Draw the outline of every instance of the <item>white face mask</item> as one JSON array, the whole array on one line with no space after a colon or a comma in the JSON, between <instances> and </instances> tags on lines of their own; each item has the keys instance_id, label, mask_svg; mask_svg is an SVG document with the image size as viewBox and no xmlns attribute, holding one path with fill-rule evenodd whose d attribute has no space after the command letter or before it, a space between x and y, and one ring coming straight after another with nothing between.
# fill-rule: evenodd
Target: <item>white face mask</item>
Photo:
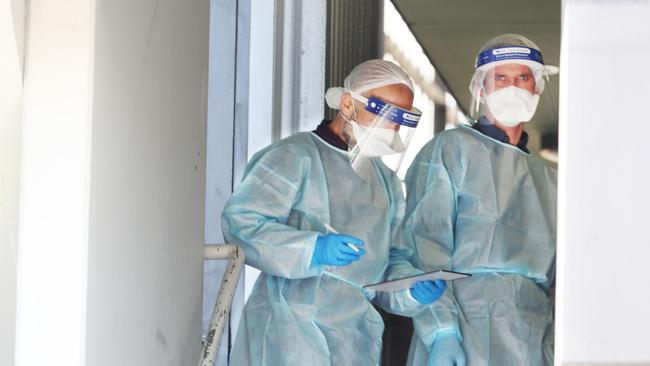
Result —
<instances>
[{"instance_id":1,"label":"white face mask","mask_svg":"<svg viewBox=\"0 0 650 366\"><path fill-rule=\"evenodd\" d=\"M529 91L514 86L510 86L496 91L484 97L485 102L489 108L491 113L499 123L512 128L522 122L528 122L533 116L536 110L539 99L539 95L530 93Z\"/></svg>"},{"instance_id":2,"label":"white face mask","mask_svg":"<svg viewBox=\"0 0 650 366\"><path fill-rule=\"evenodd\" d=\"M357 142L360 154L370 157L375 157L387 155L404 152L405 148L400 136L399 135L396 130L380 128L369 128L362 126L357 122L353 120L347 121L352 126L354 137Z\"/></svg>"}]
</instances>

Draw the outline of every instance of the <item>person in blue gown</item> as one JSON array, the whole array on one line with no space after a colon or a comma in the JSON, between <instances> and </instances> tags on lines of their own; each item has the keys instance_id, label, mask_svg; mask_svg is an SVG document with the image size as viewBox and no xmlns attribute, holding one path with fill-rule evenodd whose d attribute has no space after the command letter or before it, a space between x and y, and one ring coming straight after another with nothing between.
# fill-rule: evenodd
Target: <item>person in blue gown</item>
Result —
<instances>
[{"instance_id":1,"label":"person in blue gown","mask_svg":"<svg viewBox=\"0 0 650 366\"><path fill-rule=\"evenodd\" d=\"M393 240L403 216L404 200L400 182L393 171L382 163L380 156L403 151L406 144L398 133L400 128L413 128L420 116L413 107L413 85L407 74L395 64L381 60L370 60L357 66L346 79L343 88L332 88L326 95L329 106L341 110L334 120L322 122L315 131L297 133L258 152L249 162L242 181L227 202L222 215L223 234L227 242L239 245L245 250L247 264L258 268L261 273L245 306L230 359L231 365L379 365L384 325L372 302L391 312L408 316L438 299L446 287L444 282L422 281L410 289L389 294L363 290L363 285L419 273L408 261L414 250Z\"/></svg>"},{"instance_id":2,"label":"person in blue gown","mask_svg":"<svg viewBox=\"0 0 650 366\"><path fill-rule=\"evenodd\" d=\"M414 332L409 353L408 365L536 366L553 365L553 305L551 297L555 271L556 211L557 178L555 169L529 153L524 123L532 119L550 68L545 66L539 48L523 36L506 34L490 41L480 50L470 88L481 111L477 122L471 127L463 126L440 133L422 148L409 169L406 178L407 201L404 223L404 241L416 248L414 263L422 270L449 269L473 274L471 278L454 281L440 300L414 317Z\"/></svg>"}]
</instances>

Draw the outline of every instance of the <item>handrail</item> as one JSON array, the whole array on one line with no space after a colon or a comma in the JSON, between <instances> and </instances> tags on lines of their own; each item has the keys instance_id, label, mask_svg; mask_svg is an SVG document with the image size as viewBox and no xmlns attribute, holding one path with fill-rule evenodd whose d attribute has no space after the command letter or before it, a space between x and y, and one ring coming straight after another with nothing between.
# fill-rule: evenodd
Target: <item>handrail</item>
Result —
<instances>
[{"instance_id":1,"label":"handrail","mask_svg":"<svg viewBox=\"0 0 650 366\"><path fill-rule=\"evenodd\" d=\"M200 366L213 366L217 355L222 335L228 320L234 294L244 262L245 256L245 252L236 245L224 244L219 245L206 245L204 248L204 260L221 259L228 259L227 266L222 281L212 315L209 328L202 352Z\"/></svg>"}]
</instances>

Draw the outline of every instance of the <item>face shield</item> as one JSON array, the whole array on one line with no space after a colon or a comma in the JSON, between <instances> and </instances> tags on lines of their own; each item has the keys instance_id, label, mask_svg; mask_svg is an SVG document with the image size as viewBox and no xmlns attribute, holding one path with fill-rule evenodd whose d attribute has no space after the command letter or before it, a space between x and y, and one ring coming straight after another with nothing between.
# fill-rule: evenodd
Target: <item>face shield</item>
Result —
<instances>
[{"instance_id":1,"label":"face shield","mask_svg":"<svg viewBox=\"0 0 650 366\"><path fill-rule=\"evenodd\" d=\"M550 93L542 94L549 85L549 76L558 72L556 67L544 65L542 54L538 49L522 46L500 46L485 50L478 55L475 65L476 69L469 87L472 94L471 103L468 109L472 118L479 123L498 124L508 127L513 127L521 123L533 120L540 109L544 113L551 113L553 117L557 114Z\"/></svg>"},{"instance_id":2,"label":"face shield","mask_svg":"<svg viewBox=\"0 0 650 366\"><path fill-rule=\"evenodd\" d=\"M348 123L344 126L344 132L348 138L351 165L357 173L361 173L363 162L370 158L402 153L407 149L421 116L421 112L416 108L404 109L375 97L367 97L350 91L350 95L354 101L354 113L352 118L345 118Z\"/></svg>"}]
</instances>

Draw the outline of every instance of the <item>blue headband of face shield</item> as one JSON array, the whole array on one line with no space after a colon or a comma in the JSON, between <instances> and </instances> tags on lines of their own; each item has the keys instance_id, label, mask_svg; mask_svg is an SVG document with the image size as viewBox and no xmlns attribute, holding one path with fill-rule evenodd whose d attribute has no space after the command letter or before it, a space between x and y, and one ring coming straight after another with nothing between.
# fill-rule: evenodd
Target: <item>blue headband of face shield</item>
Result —
<instances>
[{"instance_id":1,"label":"blue headband of face shield","mask_svg":"<svg viewBox=\"0 0 650 366\"><path fill-rule=\"evenodd\" d=\"M543 57L540 51L532 48L521 46L509 46L505 47L501 47L489 49L479 54L476 59L475 68L479 68L479 67L489 63L505 60L526 60L536 62L542 65L544 65Z\"/></svg>"},{"instance_id":2,"label":"blue headband of face shield","mask_svg":"<svg viewBox=\"0 0 650 366\"><path fill-rule=\"evenodd\" d=\"M365 104L365 110L378 116L394 123L408 127L416 128L422 113L417 108L413 108L410 110L406 110L386 102L374 97L367 98L352 92L351 94L353 98Z\"/></svg>"}]
</instances>

